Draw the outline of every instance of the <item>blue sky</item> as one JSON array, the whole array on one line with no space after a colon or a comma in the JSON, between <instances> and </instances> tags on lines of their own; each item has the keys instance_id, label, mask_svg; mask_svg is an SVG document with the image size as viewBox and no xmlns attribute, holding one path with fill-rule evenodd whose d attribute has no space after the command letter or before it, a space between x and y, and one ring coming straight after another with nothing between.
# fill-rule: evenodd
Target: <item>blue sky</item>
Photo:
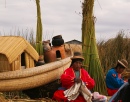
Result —
<instances>
[{"instance_id":1,"label":"blue sky","mask_svg":"<svg viewBox=\"0 0 130 102\"><path fill-rule=\"evenodd\" d=\"M43 29L44 40L51 40L52 37L56 35L62 35L62 36L65 41L69 41L74 39L82 41L81 40L81 29L82 17L81 12L82 14L82 8L81 8L83 0L41 0L40 4L42 17ZM95 30L96 30L95 34L97 40L104 40L115 37L120 30L124 30L128 36L130 36L129 32L130 26L130 22L129 18L130 14L129 8L130 10L130 1L128 0L95 0L94 7L94 15L96 18ZM29 30L30 32L33 28L34 34L36 31L36 22L37 18L36 13L36 5L35 0L0 0L0 34L13 34L17 32L19 30L24 33Z\"/></svg>"}]
</instances>

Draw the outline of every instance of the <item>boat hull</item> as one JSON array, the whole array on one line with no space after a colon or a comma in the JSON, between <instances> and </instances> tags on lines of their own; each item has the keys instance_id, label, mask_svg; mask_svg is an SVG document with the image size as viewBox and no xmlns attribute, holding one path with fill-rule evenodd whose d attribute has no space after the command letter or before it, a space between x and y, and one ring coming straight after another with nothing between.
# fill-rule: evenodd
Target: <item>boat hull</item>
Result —
<instances>
[{"instance_id":1,"label":"boat hull","mask_svg":"<svg viewBox=\"0 0 130 102\"><path fill-rule=\"evenodd\" d=\"M44 85L53 81L60 78L60 77L64 70L70 66L71 62L70 57L63 59L58 61L49 63L41 66L39 66L32 68L25 69L21 70L13 71L4 72L0 73L0 91L4 92L5 91L9 91L24 90L36 87L43 85Z\"/></svg>"}]
</instances>

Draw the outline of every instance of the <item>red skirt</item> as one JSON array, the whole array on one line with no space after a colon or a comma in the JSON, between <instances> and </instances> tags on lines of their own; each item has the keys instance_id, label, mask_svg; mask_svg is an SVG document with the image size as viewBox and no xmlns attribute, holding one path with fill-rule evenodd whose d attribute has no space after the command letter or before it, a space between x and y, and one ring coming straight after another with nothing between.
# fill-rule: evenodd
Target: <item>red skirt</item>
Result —
<instances>
[{"instance_id":1,"label":"red skirt","mask_svg":"<svg viewBox=\"0 0 130 102\"><path fill-rule=\"evenodd\" d=\"M111 89L107 88L108 97L109 96L111 96L115 94L118 90L119 89Z\"/></svg>"},{"instance_id":2,"label":"red skirt","mask_svg":"<svg viewBox=\"0 0 130 102\"><path fill-rule=\"evenodd\" d=\"M60 102L68 102L68 100L65 96L64 98L64 92L63 94L64 90L57 90L54 94L52 99L57 101ZM81 95L80 95L74 100L69 102L86 102L83 96Z\"/></svg>"}]
</instances>

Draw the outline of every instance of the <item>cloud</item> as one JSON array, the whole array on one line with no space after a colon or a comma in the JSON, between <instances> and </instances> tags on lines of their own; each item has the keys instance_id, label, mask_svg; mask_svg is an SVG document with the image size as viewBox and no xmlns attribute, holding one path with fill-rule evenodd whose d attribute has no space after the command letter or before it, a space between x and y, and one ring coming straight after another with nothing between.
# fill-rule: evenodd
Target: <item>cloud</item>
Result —
<instances>
[{"instance_id":1,"label":"cloud","mask_svg":"<svg viewBox=\"0 0 130 102\"><path fill-rule=\"evenodd\" d=\"M41 12L42 21L43 25L43 31L44 39L51 39L52 37L53 36L61 34L65 40L66 41L72 40L74 39L82 41L81 40L82 31L81 33L82 16L81 13L82 13L82 9L81 7L82 5L80 0L40 0ZM130 14L129 12L130 6L130 1L128 0L96 0L94 3L94 16L95 16L97 20L96 21L95 28L96 32L95 32L97 39L107 39L113 37L115 37L119 31L123 29L128 31L130 24L129 18ZM36 23L37 19L36 6L35 0L5 0L1 0L0 3L0 14L1 12L0 21L0 33L14 31L17 29L33 29L35 33L36 31Z\"/></svg>"},{"instance_id":2,"label":"cloud","mask_svg":"<svg viewBox=\"0 0 130 102\"><path fill-rule=\"evenodd\" d=\"M104 38L104 39L108 38L107 39L115 37L119 31L124 29L125 30L129 29L130 25L129 20L129 14L130 14L128 10L130 7L129 8L130 2L126 0L125 1L123 0L98 0L101 7L100 8L98 4L97 3L95 10L95 15L97 19L96 26L96 31L97 39Z\"/></svg>"}]
</instances>

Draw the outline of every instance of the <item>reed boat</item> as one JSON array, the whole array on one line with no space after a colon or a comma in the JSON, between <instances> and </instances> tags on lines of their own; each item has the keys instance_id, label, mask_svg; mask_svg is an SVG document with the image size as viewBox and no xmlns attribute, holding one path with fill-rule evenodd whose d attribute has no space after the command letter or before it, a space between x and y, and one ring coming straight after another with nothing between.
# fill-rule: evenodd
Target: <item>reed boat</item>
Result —
<instances>
[{"instance_id":1,"label":"reed boat","mask_svg":"<svg viewBox=\"0 0 130 102\"><path fill-rule=\"evenodd\" d=\"M39 57L33 48L21 37L7 37L3 36L5 37L0 37L1 42L0 45L0 91L2 92L11 91L24 90L40 86L49 83L58 79L65 69L69 67L71 63L71 59L69 58L72 56L68 56L59 60L48 63L43 64L45 65L38 66L34 66L34 60L38 60ZM25 59L27 68L22 68L22 58L23 54ZM12 45L10 44L14 43L11 47L8 45ZM4 43L6 42L7 44ZM1 49L2 48L4 49Z\"/></svg>"},{"instance_id":2,"label":"reed boat","mask_svg":"<svg viewBox=\"0 0 130 102\"><path fill-rule=\"evenodd\" d=\"M57 79L58 79L65 69L69 67L71 62L70 57L57 61L53 62L43 65L32 68L25 69L21 70L12 71L4 72L0 73L0 91L10 91L19 90L23 90L36 87L39 86L44 85Z\"/></svg>"}]
</instances>

